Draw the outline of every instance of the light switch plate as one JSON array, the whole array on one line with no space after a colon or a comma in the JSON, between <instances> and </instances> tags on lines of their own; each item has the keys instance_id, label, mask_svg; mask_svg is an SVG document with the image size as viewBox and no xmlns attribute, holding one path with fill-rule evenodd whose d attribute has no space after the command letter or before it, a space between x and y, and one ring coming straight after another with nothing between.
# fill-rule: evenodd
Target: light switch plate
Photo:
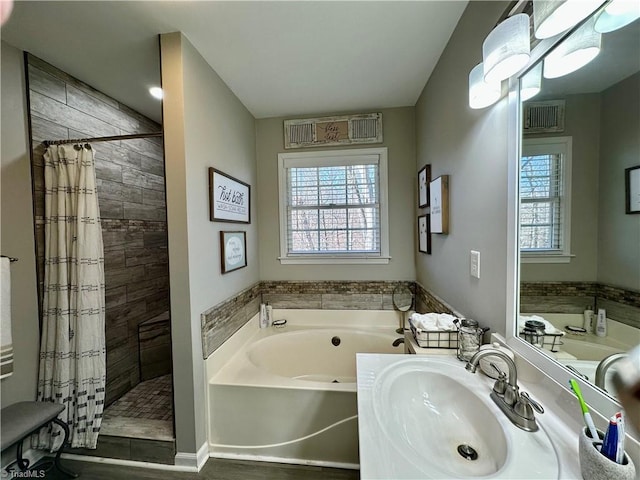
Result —
<instances>
[{"instance_id":1,"label":"light switch plate","mask_svg":"<svg viewBox=\"0 0 640 480\"><path fill-rule=\"evenodd\" d=\"M480 252L472 250L470 252L470 275L475 278L480 278Z\"/></svg>"}]
</instances>

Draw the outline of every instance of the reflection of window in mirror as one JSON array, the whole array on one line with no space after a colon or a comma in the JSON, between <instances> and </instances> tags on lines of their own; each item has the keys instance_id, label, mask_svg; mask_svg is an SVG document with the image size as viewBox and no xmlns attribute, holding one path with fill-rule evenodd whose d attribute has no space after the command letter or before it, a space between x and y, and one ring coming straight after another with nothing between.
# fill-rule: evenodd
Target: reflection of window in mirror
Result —
<instances>
[{"instance_id":1,"label":"reflection of window in mirror","mask_svg":"<svg viewBox=\"0 0 640 480\"><path fill-rule=\"evenodd\" d=\"M520 239L521 261L528 263L565 263L570 261L571 177L571 153L572 137L565 136L528 139L523 141L520 171Z\"/></svg>"}]
</instances>

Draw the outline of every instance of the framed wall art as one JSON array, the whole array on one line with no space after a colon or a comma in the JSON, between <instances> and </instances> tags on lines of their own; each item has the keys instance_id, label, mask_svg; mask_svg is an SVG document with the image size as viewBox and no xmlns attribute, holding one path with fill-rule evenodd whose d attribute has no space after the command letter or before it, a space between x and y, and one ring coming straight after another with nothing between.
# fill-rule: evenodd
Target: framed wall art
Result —
<instances>
[{"instance_id":1,"label":"framed wall art","mask_svg":"<svg viewBox=\"0 0 640 480\"><path fill-rule=\"evenodd\" d=\"M431 179L431 165L427 163L418 173L418 180L419 208L424 208L429 206L429 186Z\"/></svg>"},{"instance_id":2,"label":"framed wall art","mask_svg":"<svg viewBox=\"0 0 640 480\"><path fill-rule=\"evenodd\" d=\"M418 236L419 252L429 254L431 254L431 238L430 225L429 214L425 215L418 216Z\"/></svg>"},{"instance_id":3,"label":"framed wall art","mask_svg":"<svg viewBox=\"0 0 640 480\"><path fill-rule=\"evenodd\" d=\"M449 175L443 175L430 182L430 224L432 233L437 233L448 234L449 230L449 202L448 198L449 186Z\"/></svg>"},{"instance_id":4,"label":"framed wall art","mask_svg":"<svg viewBox=\"0 0 640 480\"><path fill-rule=\"evenodd\" d=\"M210 220L213 221L250 224L250 185L220 171L214 168L209 168L209 190Z\"/></svg>"},{"instance_id":5,"label":"framed wall art","mask_svg":"<svg viewBox=\"0 0 640 480\"><path fill-rule=\"evenodd\" d=\"M625 212L628 214L640 214L640 165L639 165L625 169Z\"/></svg>"},{"instance_id":6,"label":"framed wall art","mask_svg":"<svg viewBox=\"0 0 640 480\"><path fill-rule=\"evenodd\" d=\"M242 268L247 266L246 249L246 232L242 231L220 231L220 238L221 260L221 270L223 274Z\"/></svg>"}]
</instances>

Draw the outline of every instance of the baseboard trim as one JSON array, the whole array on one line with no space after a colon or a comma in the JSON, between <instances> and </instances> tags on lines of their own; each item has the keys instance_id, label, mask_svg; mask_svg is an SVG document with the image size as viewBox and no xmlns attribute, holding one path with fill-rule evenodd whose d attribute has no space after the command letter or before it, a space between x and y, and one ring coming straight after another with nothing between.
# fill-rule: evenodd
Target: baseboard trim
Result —
<instances>
[{"instance_id":1,"label":"baseboard trim","mask_svg":"<svg viewBox=\"0 0 640 480\"><path fill-rule=\"evenodd\" d=\"M201 446L196 453L190 453L180 452L176 453L174 462L176 466L181 466L193 469L195 469L191 471L200 471L208 459L209 457L208 443L206 442L201 445Z\"/></svg>"},{"instance_id":2,"label":"baseboard trim","mask_svg":"<svg viewBox=\"0 0 640 480\"><path fill-rule=\"evenodd\" d=\"M174 471L193 472L198 472L198 468L185 465L172 465L138 461L112 458L101 457L82 455L63 453L60 458L72 460L117 465L145 468L160 470Z\"/></svg>"},{"instance_id":3,"label":"baseboard trim","mask_svg":"<svg viewBox=\"0 0 640 480\"><path fill-rule=\"evenodd\" d=\"M211 452L210 457L215 458L235 460L244 460L260 462L279 463L297 465L303 465L325 467L354 470L360 470L360 464L325 461L321 461L281 457L258 455L221 452Z\"/></svg>"}]
</instances>

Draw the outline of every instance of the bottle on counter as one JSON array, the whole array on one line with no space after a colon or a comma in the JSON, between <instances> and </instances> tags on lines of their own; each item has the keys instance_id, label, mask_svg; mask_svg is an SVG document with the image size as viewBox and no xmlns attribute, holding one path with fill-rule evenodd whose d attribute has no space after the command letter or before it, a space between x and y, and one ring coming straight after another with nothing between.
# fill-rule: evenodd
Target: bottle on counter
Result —
<instances>
[{"instance_id":1,"label":"bottle on counter","mask_svg":"<svg viewBox=\"0 0 640 480\"><path fill-rule=\"evenodd\" d=\"M589 306L584 310L583 315L583 327L586 331L588 333L592 333L593 331L593 322L594 312L591 306Z\"/></svg>"}]
</instances>

